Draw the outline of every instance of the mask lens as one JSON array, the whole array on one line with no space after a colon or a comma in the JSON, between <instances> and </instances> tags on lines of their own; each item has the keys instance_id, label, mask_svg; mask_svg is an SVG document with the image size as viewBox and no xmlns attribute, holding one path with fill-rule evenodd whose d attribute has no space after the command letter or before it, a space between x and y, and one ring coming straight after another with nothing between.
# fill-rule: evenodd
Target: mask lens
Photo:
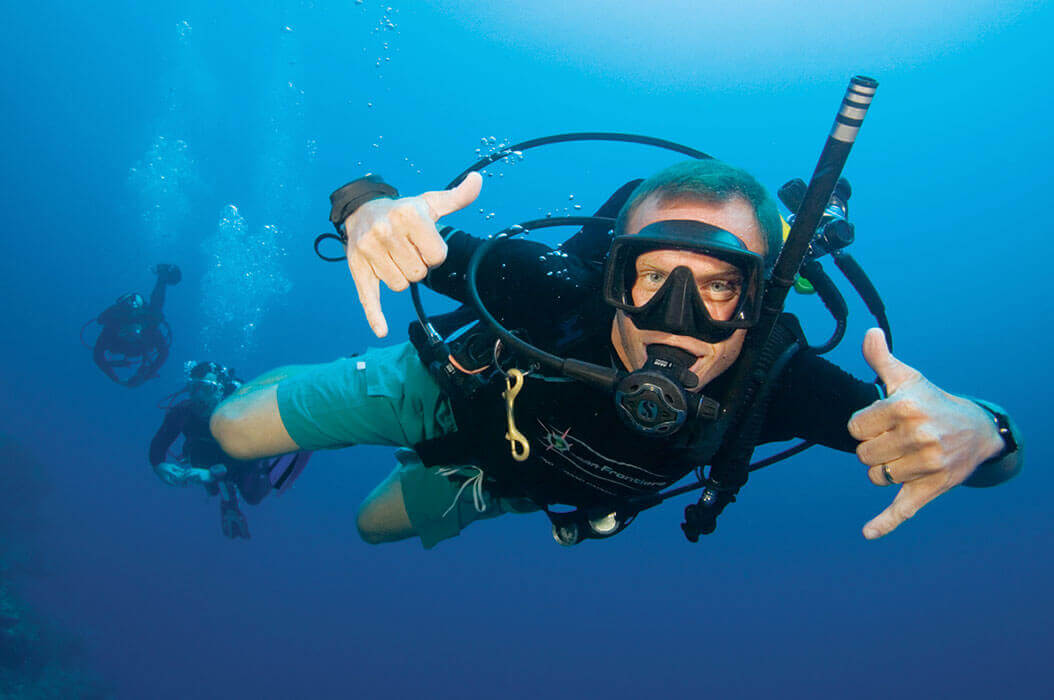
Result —
<instances>
[{"instance_id":1,"label":"mask lens","mask_svg":"<svg viewBox=\"0 0 1054 700\"><path fill-rule=\"evenodd\" d=\"M684 269L687 275L673 283L683 287L679 294L689 297L694 294L705 307L712 320L719 321L729 321L733 316L743 291L744 272L733 265L712 257L689 253L690 258L685 258L685 253L678 252L671 256L671 251L650 251L637 256L634 266L636 273L630 292L631 305L638 309L644 306L667 284L678 269ZM693 267L676 264L680 262L692 263Z\"/></svg>"},{"instance_id":2,"label":"mask lens","mask_svg":"<svg viewBox=\"0 0 1054 700\"><path fill-rule=\"evenodd\" d=\"M719 342L728 338L736 328L748 328L756 322L761 309L758 303L762 274L762 257L750 251L731 233L698 221L662 221L649 225L636 234L620 236L612 243L605 269L605 300L611 305L626 312L638 328L694 337L709 342Z\"/></svg>"},{"instance_id":3,"label":"mask lens","mask_svg":"<svg viewBox=\"0 0 1054 700\"><path fill-rule=\"evenodd\" d=\"M211 377L192 380L190 384L190 393L191 399L202 404L213 405L218 404L223 396L223 386L215 379Z\"/></svg>"}]
</instances>

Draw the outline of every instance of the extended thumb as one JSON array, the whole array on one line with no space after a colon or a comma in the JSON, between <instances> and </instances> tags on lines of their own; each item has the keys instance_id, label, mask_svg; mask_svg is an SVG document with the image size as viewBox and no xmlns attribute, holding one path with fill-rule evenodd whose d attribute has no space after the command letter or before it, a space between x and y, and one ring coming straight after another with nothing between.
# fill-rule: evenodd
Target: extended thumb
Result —
<instances>
[{"instance_id":1,"label":"extended thumb","mask_svg":"<svg viewBox=\"0 0 1054 700\"><path fill-rule=\"evenodd\" d=\"M482 185L482 178L478 172L470 172L462 182L452 189L428 192L422 195L429 206L434 219L435 220L468 206L479 196Z\"/></svg>"},{"instance_id":2,"label":"extended thumb","mask_svg":"<svg viewBox=\"0 0 1054 700\"><path fill-rule=\"evenodd\" d=\"M887 394L892 394L907 381L918 375L917 371L894 357L888 347L884 334L881 329L873 328L866 333L863 343L862 351L865 359L869 365L876 373L886 386Z\"/></svg>"}]
</instances>

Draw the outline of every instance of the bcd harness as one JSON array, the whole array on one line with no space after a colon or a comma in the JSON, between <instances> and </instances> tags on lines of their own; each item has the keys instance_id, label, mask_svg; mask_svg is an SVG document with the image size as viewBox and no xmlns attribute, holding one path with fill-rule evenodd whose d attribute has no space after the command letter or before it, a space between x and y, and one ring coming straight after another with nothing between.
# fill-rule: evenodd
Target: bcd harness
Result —
<instances>
[{"instance_id":1,"label":"bcd harness","mask_svg":"<svg viewBox=\"0 0 1054 700\"><path fill-rule=\"evenodd\" d=\"M518 370L499 369L492 363L493 346L500 341L483 327L474 328L449 344L451 353L445 357L431 351L417 322L410 326L410 336L422 360L449 399L459 431L414 445L414 449L427 466L434 467L471 462L483 470L489 491L502 497L526 497L548 513L556 540L562 544L575 544L585 539L607 538L621 532L642 511L660 504L673 493L653 493L567 510L553 507L564 503L560 493L545 488L543 479L533 477L546 466L528 460L519 468L491 463L472 462L480 430L495 430L494 421L479 420L478 416L500 410L499 406L480 403L480 394L492 382L501 382ZM795 318L786 314L774 330L764 352L769 371L756 376L746 390L751 394L733 423L724 425L699 418L673 439L672 461L681 464L682 476L710 465L709 474L702 480L703 493L697 504L686 506L682 528L690 541L697 541L700 534L710 534L716 527L717 518L748 480L751 459L762 429L772 387L791 358L806 344ZM466 318L471 310L462 308L448 315L433 317L433 322L444 327ZM506 404L514 418L506 424L508 440L517 420L525 423L534 417L516 414L513 401ZM522 454L523 446L510 440L510 450ZM488 365L482 372L475 364L485 359ZM490 343L491 358L480 352ZM529 381L523 391L532 391Z\"/></svg>"}]
</instances>

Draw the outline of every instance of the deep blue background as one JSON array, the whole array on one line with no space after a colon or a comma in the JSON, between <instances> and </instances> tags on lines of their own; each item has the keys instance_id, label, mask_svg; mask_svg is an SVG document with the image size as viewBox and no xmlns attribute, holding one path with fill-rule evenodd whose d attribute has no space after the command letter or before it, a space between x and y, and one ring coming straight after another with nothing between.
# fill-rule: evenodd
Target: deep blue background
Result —
<instances>
[{"instance_id":1,"label":"deep blue background","mask_svg":"<svg viewBox=\"0 0 1054 700\"><path fill-rule=\"evenodd\" d=\"M1051 697L1052 614L1050 392L1050 109L1048 41L1054 20L1051 4L1020 0L925 3L801 2L792 10L757 0L730 3L474 2L115 2L37 2L6 6L3 48L2 270L6 328L0 365L3 428L45 463L53 486L26 596L84 637L91 661L122 698L251 697L675 697L682 694L728 697ZM160 484L145 462L147 442L162 418L156 401L181 385L181 363L205 352L250 376L281 363L323 361L373 344L345 268L316 261L310 239L326 229L328 191L365 171L381 172L407 194L440 187L473 158L483 136L520 140L563 130L626 130L684 141L752 171L770 187L810 173L849 76L872 74L882 85L845 174L854 182L855 253L882 290L894 325L898 355L944 388L994 399L1014 413L1029 441L1026 472L1001 488L949 492L885 540L866 543L859 530L893 495L870 485L855 457L816 450L756 476L713 536L690 546L678 530L682 502L649 513L617 539L566 550L554 545L541 515L483 523L428 553L415 541L371 548L355 535L355 506L394 464L389 449L367 447L318 455L292 491L248 511L254 539L244 543L221 538L215 500ZM579 202L588 210L622 182L672 162L665 154L634 146L573 145L542 150L486 179L482 200L451 222L480 233ZM104 379L77 340L77 328L125 290L148 290L158 260L178 262L186 273L165 306L177 339L161 379L131 392ZM205 285L211 240L225 204L236 204L253 234L273 223L286 253L267 269L293 283L288 294L266 297L249 343L233 324L204 337L203 291L239 304L239 289ZM160 137L184 140L192 162L173 192L149 199L128 173ZM870 375L858 351L867 313L854 303L850 333L834 358L861 376ZM405 337L409 299L385 296L393 341ZM818 339L830 324L808 301L792 300ZM148 201L160 207L160 229L142 222ZM386 16L396 27L374 32ZM227 251L236 262L252 250Z\"/></svg>"}]
</instances>

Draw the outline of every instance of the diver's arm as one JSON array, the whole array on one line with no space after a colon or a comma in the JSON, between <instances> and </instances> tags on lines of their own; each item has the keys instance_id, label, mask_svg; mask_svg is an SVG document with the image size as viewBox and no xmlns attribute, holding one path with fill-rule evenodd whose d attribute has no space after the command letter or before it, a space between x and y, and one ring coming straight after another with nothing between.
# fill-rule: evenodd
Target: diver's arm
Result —
<instances>
[{"instance_id":1,"label":"diver's arm","mask_svg":"<svg viewBox=\"0 0 1054 700\"><path fill-rule=\"evenodd\" d=\"M197 468L167 461L167 453L169 448L183 430L186 424L189 408L187 402L182 402L168 410L163 422L151 442L149 452L149 461L157 477L168 485L184 487L191 483L207 484L214 480L214 473L208 469Z\"/></svg>"},{"instance_id":2,"label":"diver's arm","mask_svg":"<svg viewBox=\"0 0 1054 700\"><path fill-rule=\"evenodd\" d=\"M154 267L154 271L157 276L157 280L151 294L149 305L149 310L159 319L163 318L162 312L165 299L166 291L167 286L177 284L181 281L182 277L181 271L178 265L161 263Z\"/></svg>"},{"instance_id":3,"label":"diver's arm","mask_svg":"<svg viewBox=\"0 0 1054 700\"><path fill-rule=\"evenodd\" d=\"M166 414L162 424L152 439L149 448L149 461L152 467L156 467L166 459L167 451L182 431L186 416L185 404L181 403L171 408Z\"/></svg>"},{"instance_id":4,"label":"diver's arm","mask_svg":"<svg viewBox=\"0 0 1054 700\"><path fill-rule=\"evenodd\" d=\"M152 291L148 308L151 313L155 314L157 318L162 318L162 311L165 299L167 283L163 274L159 271L157 274L157 280Z\"/></svg>"},{"instance_id":5,"label":"diver's arm","mask_svg":"<svg viewBox=\"0 0 1054 700\"><path fill-rule=\"evenodd\" d=\"M867 408L884 398L876 384L858 379L823 358L807 352L800 352L789 362L772 394L760 441L764 443L798 438L846 452L855 452L861 443L849 432L848 425L854 414ZM1019 432L1013 422L998 405L971 397L960 396L955 399L976 404L987 411L994 433L984 421L976 421L978 414L966 405L968 416L986 447L976 455L977 467L970 477L961 483L965 486L978 487L994 486L1007 480L1020 471L1023 459ZM985 459L985 449L998 432L996 415L1004 417L1009 434L1002 442L1007 452Z\"/></svg>"},{"instance_id":6,"label":"diver's arm","mask_svg":"<svg viewBox=\"0 0 1054 700\"><path fill-rule=\"evenodd\" d=\"M792 358L779 376L771 394L766 417L759 442L763 443L801 439L848 453L855 452L858 442L849 432L847 426L850 419L855 412L883 397L875 383L862 381L827 360L808 351L799 351Z\"/></svg>"},{"instance_id":7,"label":"diver's arm","mask_svg":"<svg viewBox=\"0 0 1054 700\"><path fill-rule=\"evenodd\" d=\"M535 342L561 332L552 322L554 318L571 317L585 305L596 301L600 293L602 266L536 241L519 238L511 238L493 246L477 271L476 281L480 297L488 310L507 328L527 330ZM447 236L448 254L443 264L431 271L425 282L432 290L471 306L467 285L468 264L485 240L456 230L444 228L440 232Z\"/></svg>"}]
</instances>

